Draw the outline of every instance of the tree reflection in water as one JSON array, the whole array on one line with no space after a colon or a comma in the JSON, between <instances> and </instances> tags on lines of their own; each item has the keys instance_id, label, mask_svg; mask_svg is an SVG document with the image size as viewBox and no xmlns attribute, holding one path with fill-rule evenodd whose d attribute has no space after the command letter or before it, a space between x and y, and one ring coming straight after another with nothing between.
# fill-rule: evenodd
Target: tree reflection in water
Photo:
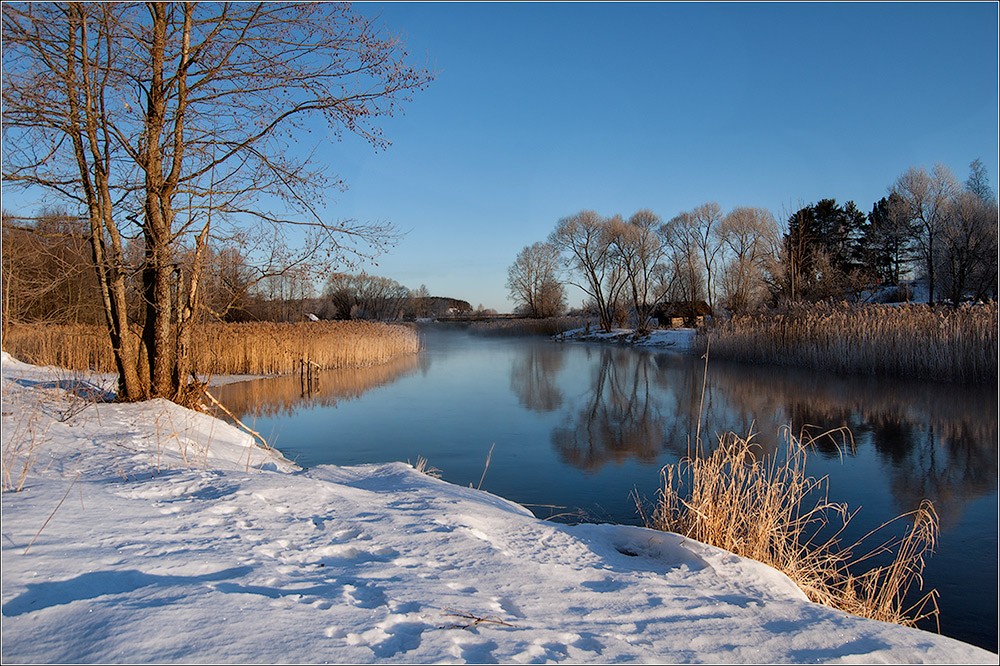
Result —
<instances>
[{"instance_id":1,"label":"tree reflection in water","mask_svg":"<svg viewBox=\"0 0 1000 666\"><path fill-rule=\"evenodd\" d=\"M531 345L525 348L523 353L513 359L510 370L510 387L521 405L527 409L537 412L551 412L556 410L563 404L563 394L558 385L556 378L564 363L565 357L561 349Z\"/></svg>"},{"instance_id":2,"label":"tree reflection in water","mask_svg":"<svg viewBox=\"0 0 1000 666\"><path fill-rule=\"evenodd\" d=\"M924 497L934 501L944 529L959 518L967 501L993 493L997 483L997 385L957 385L866 377L840 377L808 371L710 361L702 407L701 392L704 363L698 359L615 347L585 349L590 384L575 403L563 409L563 422L552 431L551 441L562 460L582 470L594 471L611 461L670 462L689 453L701 419L702 450L713 451L719 434L731 431L745 436L752 428L765 452L777 451L781 429L818 434L847 426L853 435L853 446L841 436L818 437L813 446L819 457L846 463L864 447L871 447L884 466L888 485L899 513L914 510ZM561 396L553 374L542 371L544 364L534 356L514 365L510 384L519 396ZM551 400L540 403L554 409L558 405ZM548 360L549 367L562 367L555 360Z\"/></svg>"},{"instance_id":3,"label":"tree reflection in water","mask_svg":"<svg viewBox=\"0 0 1000 666\"><path fill-rule=\"evenodd\" d=\"M566 422L552 432L552 440L562 460L585 470L595 470L610 460L620 461L633 457L645 462L655 462L665 437L664 420L657 400L652 399L651 380L657 371L652 355L614 348L602 348L595 355L597 359L593 366L592 389L581 405L566 412Z\"/></svg>"},{"instance_id":4,"label":"tree reflection in water","mask_svg":"<svg viewBox=\"0 0 1000 666\"><path fill-rule=\"evenodd\" d=\"M997 385L960 385L866 377L841 377L788 369L759 368L719 363L710 372L710 381L724 388L732 405L754 399L760 412L774 414L770 425L760 424L762 434L782 424L790 424L794 433L809 426L815 433L845 426L854 434L855 447L871 446L883 463L898 513L914 510L924 497L934 501L944 529L960 517L965 502L994 492L997 482ZM817 450L826 457L853 456L856 452L827 440L817 441ZM768 407L759 405L762 396L767 395Z\"/></svg>"}]
</instances>

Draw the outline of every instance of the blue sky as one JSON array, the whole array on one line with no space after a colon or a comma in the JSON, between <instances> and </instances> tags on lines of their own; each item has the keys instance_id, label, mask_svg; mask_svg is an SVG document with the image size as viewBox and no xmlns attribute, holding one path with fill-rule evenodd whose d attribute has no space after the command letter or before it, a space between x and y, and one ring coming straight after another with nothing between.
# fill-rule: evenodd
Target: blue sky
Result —
<instances>
[{"instance_id":1,"label":"blue sky","mask_svg":"<svg viewBox=\"0 0 1000 666\"><path fill-rule=\"evenodd\" d=\"M505 312L512 309L505 290L506 271L521 248L546 237L560 218L588 208L609 216L649 207L665 219L712 200L727 210L737 205L765 206L779 218L822 198L853 200L866 212L907 167L945 164L963 181L973 158L981 158L997 191L998 53L997 2L975 3L361 3L354 7L402 37L412 58L438 72L435 81L383 127L392 145L380 153L353 136L319 145L318 151L350 187L327 209L332 217L391 222L407 235L368 272L391 277L413 289L424 283L433 294L453 296ZM578 306L582 297L573 292L569 305Z\"/></svg>"},{"instance_id":2,"label":"blue sky","mask_svg":"<svg viewBox=\"0 0 1000 666\"><path fill-rule=\"evenodd\" d=\"M664 218L713 200L726 210L739 205L763 206L779 217L825 197L854 201L865 211L907 167L944 163L963 181L973 158L981 157L997 190L998 52L997 3L639 3L553 4L366 3L355 6L403 37L412 56L437 71L437 79L385 127L393 146L377 155L363 145L334 147L349 154L341 173L351 187L337 204L344 216L391 221L409 234L374 270L408 285L509 312L505 272L521 247L545 238L560 218L583 209L626 215L647 206Z\"/></svg>"}]
</instances>

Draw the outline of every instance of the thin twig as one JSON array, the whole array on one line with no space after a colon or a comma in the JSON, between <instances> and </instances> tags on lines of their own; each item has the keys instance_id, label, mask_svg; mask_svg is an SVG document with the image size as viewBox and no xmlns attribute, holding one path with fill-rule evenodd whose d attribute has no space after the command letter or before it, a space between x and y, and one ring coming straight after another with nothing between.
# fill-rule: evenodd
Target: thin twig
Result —
<instances>
[{"instance_id":1,"label":"thin twig","mask_svg":"<svg viewBox=\"0 0 1000 666\"><path fill-rule=\"evenodd\" d=\"M76 481L78 480L82 472L78 471L76 476L70 484L61 500L52 511L24 550L23 554L26 555L33 544L44 529L61 506L67 497Z\"/></svg>"},{"instance_id":2,"label":"thin twig","mask_svg":"<svg viewBox=\"0 0 1000 666\"><path fill-rule=\"evenodd\" d=\"M270 451L271 448L260 434L247 426L241 421L228 409L211 394L206 387L202 387L203 394L210 399L213 404L234 421L234 423L259 441L266 450Z\"/></svg>"},{"instance_id":3,"label":"thin twig","mask_svg":"<svg viewBox=\"0 0 1000 666\"><path fill-rule=\"evenodd\" d=\"M448 629L455 628L468 629L483 624L493 624L510 627L515 626L496 617L483 617L477 616L471 613L458 611L447 607L445 611L453 611L444 614L448 616L458 617L471 621L466 624L455 623L447 627Z\"/></svg>"}]
</instances>

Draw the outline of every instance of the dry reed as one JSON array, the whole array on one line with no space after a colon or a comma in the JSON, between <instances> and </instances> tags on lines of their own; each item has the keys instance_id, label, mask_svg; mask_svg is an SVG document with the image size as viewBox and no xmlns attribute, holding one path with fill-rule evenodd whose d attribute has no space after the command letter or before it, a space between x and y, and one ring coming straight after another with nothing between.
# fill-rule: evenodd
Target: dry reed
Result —
<instances>
[{"instance_id":1,"label":"dry reed","mask_svg":"<svg viewBox=\"0 0 1000 666\"><path fill-rule=\"evenodd\" d=\"M649 527L680 534L767 564L785 573L813 601L864 617L911 626L926 618L937 618L936 591L932 590L910 604L909 594L914 582L921 586L925 555L933 548L937 533L937 516L931 503L925 500L918 509L890 521L848 546L841 545L841 537L853 516L844 505L829 501L827 479L809 477L805 470L810 438L788 436L785 455L763 456L752 435L744 439L732 433L720 438L718 448L709 455L694 455L664 469L660 499L645 521ZM890 536L873 548L866 545L890 532L892 523L908 519L914 522L902 537ZM856 574L859 565L894 553L893 561Z\"/></svg>"},{"instance_id":2,"label":"dry reed","mask_svg":"<svg viewBox=\"0 0 1000 666\"><path fill-rule=\"evenodd\" d=\"M553 317L540 319L511 319L477 322L470 325L468 330L472 333L487 336L554 336L569 330L584 327L589 320L578 317Z\"/></svg>"},{"instance_id":3,"label":"dry reed","mask_svg":"<svg viewBox=\"0 0 1000 666\"><path fill-rule=\"evenodd\" d=\"M956 308L915 304L899 306L866 305L862 306L814 304L794 307L782 312L733 317L710 332L714 357L750 362L801 366L830 372L903 376L955 382L987 382L996 380L998 368L998 305L992 303L983 305L966 305Z\"/></svg>"},{"instance_id":4,"label":"dry reed","mask_svg":"<svg viewBox=\"0 0 1000 666\"><path fill-rule=\"evenodd\" d=\"M50 420L43 418L44 414L40 402L25 404L23 408L8 412L5 405L4 410L4 421L2 453L2 491L20 492L24 487L30 472L37 459L37 448L45 436L51 424ZM11 390L5 386L5 392Z\"/></svg>"},{"instance_id":5,"label":"dry reed","mask_svg":"<svg viewBox=\"0 0 1000 666\"><path fill-rule=\"evenodd\" d=\"M283 374L295 372L301 359L307 359L325 369L373 366L384 363L398 355L419 352L419 336L412 327L360 321L338 322L268 323L214 323L197 326L193 338L193 366L200 374ZM4 348L19 360L38 365L50 365L75 370L115 372L108 336L101 327L80 325L60 326L17 324L11 326L4 340Z\"/></svg>"}]
</instances>

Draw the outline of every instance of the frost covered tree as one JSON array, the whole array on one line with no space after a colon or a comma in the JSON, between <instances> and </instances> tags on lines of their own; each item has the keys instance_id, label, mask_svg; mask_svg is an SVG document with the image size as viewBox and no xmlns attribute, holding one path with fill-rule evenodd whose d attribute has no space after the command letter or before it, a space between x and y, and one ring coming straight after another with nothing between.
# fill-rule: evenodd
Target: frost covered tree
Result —
<instances>
[{"instance_id":1,"label":"frost covered tree","mask_svg":"<svg viewBox=\"0 0 1000 666\"><path fill-rule=\"evenodd\" d=\"M85 219L108 333L119 373L119 400L138 400L160 396L184 403L191 398L191 327L200 308L201 284L209 239L258 226L274 229L271 239L301 233L291 265L325 257L341 261L378 254L395 238L392 226L329 219L321 207L326 194L344 185L312 158L323 139L309 137L313 127L336 138L348 132L379 148L386 145L379 123L432 79L427 70L409 65L401 42L343 4L323 3L3 3L3 178L8 184L39 187L77 208ZM141 317L131 316L127 277L136 271L141 277ZM126 262L126 244L131 237L142 247L139 266Z\"/></svg>"}]
</instances>

